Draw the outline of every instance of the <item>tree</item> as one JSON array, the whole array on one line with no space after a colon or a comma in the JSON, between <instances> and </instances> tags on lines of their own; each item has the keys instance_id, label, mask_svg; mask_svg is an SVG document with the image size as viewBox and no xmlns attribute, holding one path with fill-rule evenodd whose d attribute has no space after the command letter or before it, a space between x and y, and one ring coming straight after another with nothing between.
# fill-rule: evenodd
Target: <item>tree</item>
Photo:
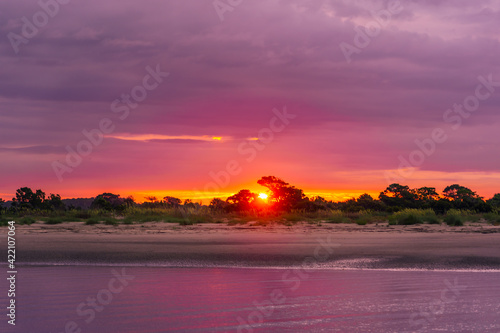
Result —
<instances>
[{"instance_id":1,"label":"tree","mask_svg":"<svg viewBox=\"0 0 500 333\"><path fill-rule=\"evenodd\" d=\"M3 205L5 202L1 197L0 199L0 215L3 211Z\"/></svg>"},{"instance_id":2,"label":"tree","mask_svg":"<svg viewBox=\"0 0 500 333\"><path fill-rule=\"evenodd\" d=\"M342 211L351 212L358 212L363 209L360 205L358 205L357 201L355 198L351 198L347 200L344 200L346 201L340 203L340 206Z\"/></svg>"},{"instance_id":3,"label":"tree","mask_svg":"<svg viewBox=\"0 0 500 333\"><path fill-rule=\"evenodd\" d=\"M443 194L445 197L451 200L456 200L461 201L469 199L475 199L480 198L475 192L468 188L457 184L453 184L453 185L448 186L444 189Z\"/></svg>"},{"instance_id":4,"label":"tree","mask_svg":"<svg viewBox=\"0 0 500 333\"><path fill-rule=\"evenodd\" d=\"M172 207L176 208L180 206L182 202L181 199L169 196L167 196L163 198L164 201L168 207Z\"/></svg>"},{"instance_id":5,"label":"tree","mask_svg":"<svg viewBox=\"0 0 500 333\"><path fill-rule=\"evenodd\" d=\"M160 206L161 206L161 204L158 200L156 196L147 196L143 198L147 201L143 202L142 206L146 208L156 208Z\"/></svg>"},{"instance_id":6,"label":"tree","mask_svg":"<svg viewBox=\"0 0 500 333\"><path fill-rule=\"evenodd\" d=\"M433 202L432 204L432 208L435 212L437 214L444 214L449 210L453 208L453 204L449 199L445 198L440 198L440 199Z\"/></svg>"},{"instance_id":7,"label":"tree","mask_svg":"<svg viewBox=\"0 0 500 333\"><path fill-rule=\"evenodd\" d=\"M311 200L312 206L314 210L324 210L328 209L328 201L324 198L320 196L318 196L311 198Z\"/></svg>"},{"instance_id":8,"label":"tree","mask_svg":"<svg viewBox=\"0 0 500 333\"><path fill-rule=\"evenodd\" d=\"M487 200L487 203L493 207L498 209L499 207L500 209L500 193L496 193L491 199Z\"/></svg>"},{"instance_id":9,"label":"tree","mask_svg":"<svg viewBox=\"0 0 500 333\"><path fill-rule=\"evenodd\" d=\"M307 209L309 206L309 200L303 192L304 191L293 186L288 186L282 188L279 192L279 196L280 200L278 202L276 206L278 210L289 211L293 209L303 209L303 208Z\"/></svg>"},{"instance_id":10,"label":"tree","mask_svg":"<svg viewBox=\"0 0 500 333\"><path fill-rule=\"evenodd\" d=\"M305 195L302 190L290 185L286 182L281 179L274 176L267 176L261 178L257 183L269 189L270 193L271 193L268 200L273 206L277 210L289 211L294 208L299 208L309 202L309 200Z\"/></svg>"},{"instance_id":11,"label":"tree","mask_svg":"<svg viewBox=\"0 0 500 333\"><path fill-rule=\"evenodd\" d=\"M156 203L158 200L156 196L147 196L144 198L148 201L152 203Z\"/></svg>"},{"instance_id":12,"label":"tree","mask_svg":"<svg viewBox=\"0 0 500 333\"><path fill-rule=\"evenodd\" d=\"M379 198L382 202L388 206L399 207L403 208L404 207L415 208L417 196L414 190L411 190L408 186L395 183L388 186L384 191L380 193Z\"/></svg>"},{"instance_id":13,"label":"tree","mask_svg":"<svg viewBox=\"0 0 500 333\"><path fill-rule=\"evenodd\" d=\"M195 208L197 207L197 204L192 201L192 199L185 199L183 205L184 207Z\"/></svg>"},{"instance_id":14,"label":"tree","mask_svg":"<svg viewBox=\"0 0 500 333\"><path fill-rule=\"evenodd\" d=\"M359 195L361 196L356 200L357 205L361 208L367 210L381 210L383 209L383 205L380 201L376 200L368 194L364 193L366 194Z\"/></svg>"},{"instance_id":15,"label":"tree","mask_svg":"<svg viewBox=\"0 0 500 333\"><path fill-rule=\"evenodd\" d=\"M91 205L91 209L102 209L110 211L114 210L123 211L126 207L125 203L125 199L121 198L119 194L107 193L102 193L95 198Z\"/></svg>"},{"instance_id":16,"label":"tree","mask_svg":"<svg viewBox=\"0 0 500 333\"><path fill-rule=\"evenodd\" d=\"M480 211L487 211L491 210L491 206L488 207L480 196L475 192L468 188L457 184L452 185L448 186L443 190L443 195L448 199L452 201L454 207L458 209L474 209Z\"/></svg>"},{"instance_id":17,"label":"tree","mask_svg":"<svg viewBox=\"0 0 500 333\"><path fill-rule=\"evenodd\" d=\"M210 203L209 205L209 209L216 212L222 212L226 210L228 205L228 203L223 200L219 198L213 198Z\"/></svg>"},{"instance_id":18,"label":"tree","mask_svg":"<svg viewBox=\"0 0 500 333\"><path fill-rule=\"evenodd\" d=\"M289 185L289 184L282 180L274 176L266 176L261 178L261 179L257 181L258 184L268 188L271 192L272 193L277 193L280 189Z\"/></svg>"},{"instance_id":19,"label":"tree","mask_svg":"<svg viewBox=\"0 0 500 333\"><path fill-rule=\"evenodd\" d=\"M46 199L44 203L47 209L56 210L64 210L67 208L66 207L59 194L50 194L48 198Z\"/></svg>"},{"instance_id":20,"label":"tree","mask_svg":"<svg viewBox=\"0 0 500 333\"><path fill-rule=\"evenodd\" d=\"M12 200L12 207L16 209L44 209L45 193L39 189L34 192L31 188L27 187L22 187L16 191L16 196Z\"/></svg>"},{"instance_id":21,"label":"tree","mask_svg":"<svg viewBox=\"0 0 500 333\"><path fill-rule=\"evenodd\" d=\"M414 190L417 200L427 202L437 200L439 199L439 196L434 187L422 187L418 189Z\"/></svg>"},{"instance_id":22,"label":"tree","mask_svg":"<svg viewBox=\"0 0 500 333\"><path fill-rule=\"evenodd\" d=\"M136 205L135 198L134 200L133 196L129 196L125 199L124 200L124 205L128 207L132 207Z\"/></svg>"},{"instance_id":23,"label":"tree","mask_svg":"<svg viewBox=\"0 0 500 333\"><path fill-rule=\"evenodd\" d=\"M245 189L241 190L236 194L227 198L226 202L230 205L231 209L237 211L248 211L255 207L253 205L259 196L255 193L253 193L249 190Z\"/></svg>"}]
</instances>

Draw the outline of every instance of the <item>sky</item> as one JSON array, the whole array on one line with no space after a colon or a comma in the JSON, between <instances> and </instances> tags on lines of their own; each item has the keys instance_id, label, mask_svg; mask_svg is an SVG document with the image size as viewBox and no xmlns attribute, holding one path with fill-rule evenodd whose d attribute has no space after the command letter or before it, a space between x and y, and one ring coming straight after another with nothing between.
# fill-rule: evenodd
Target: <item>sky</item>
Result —
<instances>
[{"instance_id":1,"label":"sky","mask_svg":"<svg viewBox=\"0 0 500 333\"><path fill-rule=\"evenodd\" d=\"M149 195L199 199L230 195L243 188L263 190L256 182L262 176L275 175L313 195L341 200L367 192L375 196L394 181L411 187L434 186L439 191L456 182L487 198L500 191L500 130L500 1L435 0L368 1L329 0L172 0L168 1L92 0L1 1L0 7L0 198L11 199L18 187L27 186L68 197L90 197L106 191L133 196L139 201Z\"/></svg>"}]
</instances>

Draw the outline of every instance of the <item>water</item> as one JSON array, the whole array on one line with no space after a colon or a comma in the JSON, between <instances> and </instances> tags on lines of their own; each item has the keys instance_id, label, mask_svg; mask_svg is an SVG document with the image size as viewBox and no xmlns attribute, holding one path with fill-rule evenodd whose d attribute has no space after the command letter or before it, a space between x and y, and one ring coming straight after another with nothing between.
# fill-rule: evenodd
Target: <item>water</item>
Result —
<instances>
[{"instance_id":1,"label":"water","mask_svg":"<svg viewBox=\"0 0 500 333\"><path fill-rule=\"evenodd\" d=\"M226 268L191 268L96 266L23 266L19 268L17 284L17 323L15 329L1 322L2 332L34 332L38 333L85 332L332 332L500 332L500 272L354 270L317 269L306 272L298 269ZM85 303L93 298L98 298L94 308ZM116 279L117 274L124 274L123 283ZM0 301L5 304L5 293L1 292ZM0 286L4 291L6 286L4 281Z\"/></svg>"}]
</instances>

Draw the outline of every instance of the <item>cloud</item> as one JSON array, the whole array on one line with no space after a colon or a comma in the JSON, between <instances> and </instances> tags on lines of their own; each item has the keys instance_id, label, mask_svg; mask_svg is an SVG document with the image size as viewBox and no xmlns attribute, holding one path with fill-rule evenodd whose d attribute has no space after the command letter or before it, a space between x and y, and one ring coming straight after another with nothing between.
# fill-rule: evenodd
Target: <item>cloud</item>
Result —
<instances>
[{"instance_id":1,"label":"cloud","mask_svg":"<svg viewBox=\"0 0 500 333\"><path fill-rule=\"evenodd\" d=\"M14 153L27 154L60 154L64 151L63 147L51 146L41 145L43 146L39 146L17 147L0 147L0 152Z\"/></svg>"},{"instance_id":2,"label":"cloud","mask_svg":"<svg viewBox=\"0 0 500 333\"><path fill-rule=\"evenodd\" d=\"M171 141L180 142L184 141L199 142L207 141L208 142L217 142L222 140L221 137L202 135L203 136L186 135L176 136L170 135L148 134L117 134L113 135L106 135L105 137L111 138L128 141L156 142L166 142ZM229 138L224 138L224 140L231 139Z\"/></svg>"}]
</instances>

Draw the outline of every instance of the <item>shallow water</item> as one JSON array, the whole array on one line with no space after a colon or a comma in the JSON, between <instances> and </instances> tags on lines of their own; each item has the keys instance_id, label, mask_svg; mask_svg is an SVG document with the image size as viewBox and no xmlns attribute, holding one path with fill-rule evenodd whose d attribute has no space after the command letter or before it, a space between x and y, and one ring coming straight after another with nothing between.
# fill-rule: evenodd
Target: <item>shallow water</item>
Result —
<instances>
[{"instance_id":1,"label":"shallow water","mask_svg":"<svg viewBox=\"0 0 500 333\"><path fill-rule=\"evenodd\" d=\"M322 269L306 271L292 268L277 269L247 268L192 268L84 266L24 266L18 268L17 291L17 319L14 331L4 320L0 327L5 332L67 332L74 332L187 332L431 332L500 332L500 272L353 270ZM114 277L121 274L126 275L122 283ZM6 304L5 293L1 292L0 297L2 304ZM97 299L94 305L85 304L93 298ZM5 291L7 286L4 281L0 286Z\"/></svg>"}]
</instances>

